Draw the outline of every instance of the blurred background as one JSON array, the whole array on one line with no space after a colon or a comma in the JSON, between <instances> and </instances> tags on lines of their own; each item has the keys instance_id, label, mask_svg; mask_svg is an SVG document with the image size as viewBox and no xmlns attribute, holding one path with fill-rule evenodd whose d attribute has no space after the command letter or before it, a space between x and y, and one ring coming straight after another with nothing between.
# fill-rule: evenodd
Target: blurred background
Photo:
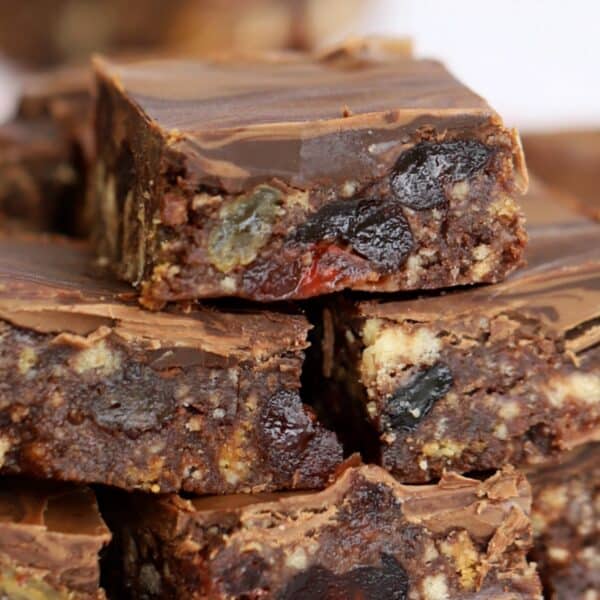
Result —
<instances>
[{"instance_id":1,"label":"blurred background","mask_svg":"<svg viewBox=\"0 0 600 600\"><path fill-rule=\"evenodd\" d=\"M600 125L600 78L598 72L600 4L589 0L571 0L567 7L562 0L507 0L484 3L478 0L253 0L29 0L20 2L0 0L0 51L3 57L0 70L0 118L5 121L14 109L20 72L84 61L93 50L114 53L148 51L173 54L200 55L210 51L234 48L283 48L308 49L324 46L348 36L372 33L396 34L412 38L417 55L438 57L447 63L454 73L490 101L509 123L528 130Z\"/></svg>"}]
</instances>

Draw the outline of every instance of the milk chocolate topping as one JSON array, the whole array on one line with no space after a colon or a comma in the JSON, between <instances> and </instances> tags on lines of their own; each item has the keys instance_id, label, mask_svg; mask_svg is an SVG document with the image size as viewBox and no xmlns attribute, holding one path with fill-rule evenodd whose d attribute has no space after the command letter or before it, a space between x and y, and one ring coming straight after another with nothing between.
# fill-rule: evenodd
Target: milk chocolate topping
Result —
<instances>
[{"instance_id":1,"label":"milk chocolate topping","mask_svg":"<svg viewBox=\"0 0 600 600\"><path fill-rule=\"evenodd\" d=\"M198 183L214 175L228 191L240 190L245 181L277 177L293 185L301 186L322 178L337 182L377 177L389 169L415 130L433 128L443 137L443 132L472 132L485 137L486 123L490 131L502 121L485 101L452 77L441 64L428 60L376 59L360 61L334 60L331 52L319 59L285 55L278 60L253 58L219 61L148 61L120 65L97 58L95 65L100 79L113 80L153 124L168 134L171 147L187 156L187 169L194 172Z\"/></svg>"},{"instance_id":2,"label":"milk chocolate topping","mask_svg":"<svg viewBox=\"0 0 600 600\"><path fill-rule=\"evenodd\" d=\"M90 489L43 481L31 481L6 478L0 482L0 570L5 577L8 571L18 568L25 574L30 569L49 573L50 585L75 591L92 593L97 591L99 576L98 551L109 542L111 536L99 513L94 494ZM0 578L0 587L4 584Z\"/></svg>"},{"instance_id":3,"label":"milk chocolate topping","mask_svg":"<svg viewBox=\"0 0 600 600\"><path fill-rule=\"evenodd\" d=\"M293 513L311 506L317 513L319 507L334 506L360 477L372 482L379 482L393 489L398 501L403 507L403 512L408 522L424 525L432 531L442 533L451 528L463 527L476 538L483 539L491 535L513 508L527 515L531 505L530 490L525 478L508 468L483 483L454 473L444 475L438 484L415 486L400 484L382 468L372 465L368 465L357 468L348 468L334 484L322 492L270 494L247 496L226 496L185 500L175 496L165 498L165 502L172 502L181 510L192 513L197 512L199 516L210 511L240 511L244 516L244 520L250 523L261 514L270 511L281 513Z\"/></svg>"},{"instance_id":4,"label":"milk chocolate topping","mask_svg":"<svg viewBox=\"0 0 600 600\"><path fill-rule=\"evenodd\" d=\"M414 109L427 109L450 112L454 109L467 109L489 115L494 114L485 101L455 80L440 63L426 60L397 61L393 63L371 62L344 68L334 62L298 60L264 61L255 60L198 62L186 61L146 61L121 65L97 59L96 67L113 70L125 90L147 108L148 116L168 128L176 128L196 134L246 126L250 132L261 126L320 120L334 120L341 117L340 109L344 102L358 115L396 110L404 114Z\"/></svg>"},{"instance_id":5,"label":"milk chocolate topping","mask_svg":"<svg viewBox=\"0 0 600 600\"><path fill-rule=\"evenodd\" d=\"M0 316L16 325L42 332L70 333L85 336L103 326L111 328L121 337L138 339L154 345L156 350L171 351L175 348L192 348L220 356L251 357L265 357L299 346L298 335L303 339L308 327L306 320L299 316L269 312L225 312L203 306L188 313L173 312L152 313L139 308L135 301L129 300L130 288L113 281L94 266L92 255L83 244L64 239L7 235L0 237ZM190 354L186 360L194 360Z\"/></svg>"}]
</instances>

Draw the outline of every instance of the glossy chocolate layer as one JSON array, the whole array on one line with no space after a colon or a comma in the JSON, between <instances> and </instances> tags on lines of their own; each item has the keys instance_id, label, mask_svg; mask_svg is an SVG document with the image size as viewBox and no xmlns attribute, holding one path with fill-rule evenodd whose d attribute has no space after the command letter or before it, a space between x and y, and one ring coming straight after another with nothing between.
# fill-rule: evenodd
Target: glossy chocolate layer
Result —
<instances>
[{"instance_id":1,"label":"glossy chocolate layer","mask_svg":"<svg viewBox=\"0 0 600 600\"><path fill-rule=\"evenodd\" d=\"M132 297L130 288L113 280L109 274L94 264L94 258L87 245L56 237L14 236L0 236L0 316L19 326L43 333L70 333L85 336L103 326L112 328L125 339L143 341L155 349L173 353L172 366L184 366L192 354L180 352L185 348L239 360L266 359L279 353L306 348L305 336L309 326L305 318L297 315L264 311L242 310L229 312L202 306L190 311L174 309L160 313L152 313L139 308Z\"/></svg>"},{"instance_id":2,"label":"glossy chocolate layer","mask_svg":"<svg viewBox=\"0 0 600 600\"><path fill-rule=\"evenodd\" d=\"M274 59L202 62L170 61L150 61L123 65L96 60L96 68L101 78L113 81L145 115L148 120L165 132L170 148L186 156L186 167L194 171L193 180L197 185L215 178L229 191L239 191L246 181L277 178L301 188L320 180L339 183L350 180L375 179L387 170L419 127L456 132L479 132L482 140L501 124L500 118L482 99L452 77L441 64L432 61L402 60L387 61L377 60L349 63L324 57L321 61L309 61L293 55L284 55Z\"/></svg>"},{"instance_id":3,"label":"glossy chocolate layer","mask_svg":"<svg viewBox=\"0 0 600 600\"><path fill-rule=\"evenodd\" d=\"M538 598L539 586L534 568L525 562L524 552L529 542L530 491L523 477L508 469L483 482L448 474L436 486L403 486L378 466L348 467L330 487L319 493L250 498L243 501L228 497L192 500L170 497L160 499L135 497L132 502L136 518L128 521L124 514L118 528L124 536L126 583L135 593L149 597L196 598L267 597L281 600L335 598L402 600L413 597L432 598L443 592L447 598Z\"/></svg>"},{"instance_id":4,"label":"glossy chocolate layer","mask_svg":"<svg viewBox=\"0 0 600 600\"><path fill-rule=\"evenodd\" d=\"M87 599L104 597L99 588L99 552L109 541L111 536L99 513L94 494L90 489L49 482L20 480L7 478L0 480L0 594L5 594L7 598L54 598L71 597L79 599Z\"/></svg>"}]
</instances>

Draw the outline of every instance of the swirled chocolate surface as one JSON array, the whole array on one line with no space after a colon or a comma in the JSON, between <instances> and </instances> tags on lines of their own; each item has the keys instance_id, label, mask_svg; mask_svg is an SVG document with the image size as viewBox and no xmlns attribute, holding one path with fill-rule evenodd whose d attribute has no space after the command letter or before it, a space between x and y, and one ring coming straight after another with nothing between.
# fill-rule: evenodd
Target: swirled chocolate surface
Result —
<instances>
[{"instance_id":1,"label":"swirled chocolate surface","mask_svg":"<svg viewBox=\"0 0 600 600\"><path fill-rule=\"evenodd\" d=\"M100 515L94 494L90 489L51 482L20 480L5 477L0 484L0 589L5 592L14 586L18 587L16 581L11 581L10 573L19 570L21 583L27 590L29 573L32 578L45 581L35 584L91 594L97 591L99 578L98 551L109 542L111 535ZM44 571L48 575L42 578Z\"/></svg>"},{"instance_id":2,"label":"swirled chocolate surface","mask_svg":"<svg viewBox=\"0 0 600 600\"><path fill-rule=\"evenodd\" d=\"M319 58L290 54L208 61L156 60L121 64L98 59L95 67L100 79L110 80L149 121L160 129L171 147L187 157L187 167L199 181L213 175L231 192L253 179L278 177L291 184L301 186L319 179L338 181L374 178L387 170L416 131L459 132L484 139L502 127L502 121L484 100L458 81L438 62L427 60L416 60L400 54L393 60L383 60L381 56L367 60L338 60L331 53Z\"/></svg>"}]
</instances>

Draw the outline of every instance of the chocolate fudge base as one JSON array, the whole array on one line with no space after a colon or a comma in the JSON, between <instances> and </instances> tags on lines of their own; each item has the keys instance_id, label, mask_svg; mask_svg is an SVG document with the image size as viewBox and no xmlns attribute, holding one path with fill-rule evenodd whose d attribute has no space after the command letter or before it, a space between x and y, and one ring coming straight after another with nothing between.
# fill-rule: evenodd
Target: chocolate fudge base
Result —
<instances>
[{"instance_id":1,"label":"chocolate fudge base","mask_svg":"<svg viewBox=\"0 0 600 600\"><path fill-rule=\"evenodd\" d=\"M48 117L43 116L33 119L18 119L0 127L0 212L5 218L20 222L25 229L69 232L73 213L76 209L76 201L81 191L81 181L74 164L73 148L63 137L59 126Z\"/></svg>"},{"instance_id":2,"label":"chocolate fudge base","mask_svg":"<svg viewBox=\"0 0 600 600\"><path fill-rule=\"evenodd\" d=\"M92 258L85 245L59 238L0 236L0 465L1 471L162 492L184 490L199 493L225 493L323 487L343 455L334 434L323 428L299 396L300 378L309 323L303 315L269 311L226 310L210 307L152 313L139 308L128 289L92 269Z\"/></svg>"},{"instance_id":3,"label":"chocolate fudge base","mask_svg":"<svg viewBox=\"0 0 600 600\"><path fill-rule=\"evenodd\" d=\"M125 580L130 596L148 598L270 598L282 600L349 598L368 600L438 599L445 598L539 599L540 587L535 568L524 558L530 543L529 511L530 493L524 478L509 470L482 482L447 474L438 485L414 487L400 485L386 471L374 466L348 467L327 490L311 494L209 497L195 498L134 496L116 527L122 537Z\"/></svg>"},{"instance_id":4,"label":"chocolate fudge base","mask_svg":"<svg viewBox=\"0 0 600 600\"><path fill-rule=\"evenodd\" d=\"M527 464L600 438L600 332L597 325L600 314L600 228L594 222L577 222L532 230L528 268L516 273L502 284L435 296L386 299L339 298L325 302L315 348L321 347L320 369L324 376L312 387L320 411L343 433L349 450L360 450L407 482L424 482L440 476L446 467L461 472L489 470L506 463Z\"/></svg>"},{"instance_id":5,"label":"chocolate fudge base","mask_svg":"<svg viewBox=\"0 0 600 600\"><path fill-rule=\"evenodd\" d=\"M558 460L548 465L530 469L527 473L533 491L532 520L535 542L532 558L537 562L547 598L551 600L588 600L595 597L600 587L600 444L593 444L563 456Z\"/></svg>"},{"instance_id":6,"label":"chocolate fudge base","mask_svg":"<svg viewBox=\"0 0 600 600\"><path fill-rule=\"evenodd\" d=\"M481 99L460 85L437 63L400 58L388 61L366 52L367 60L340 60L334 52L321 57L202 62L152 61L124 66L96 60L98 91L96 122L99 155L97 196L99 252L122 278L139 286L145 307L159 308L169 301L208 297L235 296L261 301L308 298L343 289L382 291L439 288L479 282L498 282L521 263L526 237L521 213L514 198L527 186L519 139ZM264 105L252 99L270 93ZM152 83L168 77L167 86Z\"/></svg>"},{"instance_id":7,"label":"chocolate fudge base","mask_svg":"<svg viewBox=\"0 0 600 600\"><path fill-rule=\"evenodd\" d=\"M103 590L99 588L99 552L110 540L111 536L99 513L94 494L90 489L50 482L2 478L0 482L0 597L12 600L29 600L38 599L101 600L105 598Z\"/></svg>"}]
</instances>

